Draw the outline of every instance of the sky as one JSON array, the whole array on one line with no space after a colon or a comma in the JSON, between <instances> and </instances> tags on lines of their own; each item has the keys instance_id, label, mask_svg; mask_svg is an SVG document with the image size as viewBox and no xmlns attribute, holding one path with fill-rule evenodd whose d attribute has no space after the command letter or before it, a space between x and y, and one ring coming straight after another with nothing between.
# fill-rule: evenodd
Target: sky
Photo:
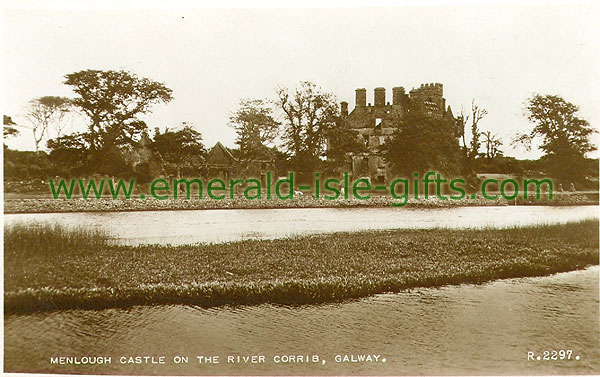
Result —
<instances>
[{"instance_id":1,"label":"sky","mask_svg":"<svg viewBox=\"0 0 600 377\"><path fill-rule=\"evenodd\" d=\"M173 90L174 101L154 106L152 113L142 117L151 129L175 128L183 122L191 122L202 135L208 148L218 141L234 147L235 133L227 124L230 114L243 98L274 98L277 86L293 88L301 81L310 80L354 108L354 89L367 88L367 102L373 102L373 88L387 88L386 101L391 101L391 87L403 86L408 90L423 83L438 82L444 84L444 96L455 113L470 107L472 99L489 113L480 123L480 129L498 134L504 141L503 153L519 158L538 158L542 153L535 148L530 151L510 146L510 139L518 132L527 132L533 127L523 116L524 101L534 93L559 95L580 107L580 115L598 130L600 123L600 45L599 6L591 2L530 2L512 3L438 2L400 2L401 6L361 6L305 8L169 8L137 9L77 8L45 9L30 6L22 9L4 9L2 19L3 89L2 110L20 125L26 125L25 107L30 99L46 95L75 96L63 81L66 74L88 69L124 70L161 82ZM10 148L33 151L34 145L30 130L23 128L20 136L5 141ZM86 119L73 121L71 131L84 131Z\"/></svg>"}]
</instances>

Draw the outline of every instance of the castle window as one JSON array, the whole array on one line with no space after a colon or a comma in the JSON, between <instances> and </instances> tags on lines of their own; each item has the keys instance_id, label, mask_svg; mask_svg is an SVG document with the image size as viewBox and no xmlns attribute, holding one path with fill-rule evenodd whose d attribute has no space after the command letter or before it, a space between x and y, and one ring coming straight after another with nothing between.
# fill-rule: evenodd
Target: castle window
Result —
<instances>
[{"instance_id":1,"label":"castle window","mask_svg":"<svg viewBox=\"0 0 600 377\"><path fill-rule=\"evenodd\" d=\"M380 127L381 129L382 118L376 118L375 121L375 128L379 129Z\"/></svg>"}]
</instances>

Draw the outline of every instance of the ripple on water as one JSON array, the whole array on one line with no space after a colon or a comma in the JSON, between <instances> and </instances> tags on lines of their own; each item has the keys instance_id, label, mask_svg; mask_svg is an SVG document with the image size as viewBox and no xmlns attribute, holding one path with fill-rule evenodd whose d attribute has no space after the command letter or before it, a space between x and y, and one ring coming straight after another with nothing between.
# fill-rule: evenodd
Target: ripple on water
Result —
<instances>
[{"instance_id":1,"label":"ripple on water","mask_svg":"<svg viewBox=\"0 0 600 377\"><path fill-rule=\"evenodd\" d=\"M48 357L58 355L84 356L92 353L96 355L191 355L264 354L268 356L284 353L319 354L329 361L326 368L314 366L294 366L270 363L261 366L245 367L223 364L209 373L226 374L232 373L391 374L549 374L598 373L600 360L599 332L598 265L584 270L537 278L511 279L479 285L466 285L416 289L397 294L384 294L343 303L297 306L269 305L208 308L180 305L89 311L77 310L27 315L5 316L5 369L17 371L69 371L48 367ZM558 348L570 349L581 356L581 361L526 362L527 351L539 352ZM350 365L333 363L333 355L347 353L375 353L385 355L388 363ZM152 366L125 367L114 363L110 366L98 366L82 369L88 373L156 373ZM191 363L187 366L164 366L160 374L207 374L207 370Z\"/></svg>"}]
</instances>

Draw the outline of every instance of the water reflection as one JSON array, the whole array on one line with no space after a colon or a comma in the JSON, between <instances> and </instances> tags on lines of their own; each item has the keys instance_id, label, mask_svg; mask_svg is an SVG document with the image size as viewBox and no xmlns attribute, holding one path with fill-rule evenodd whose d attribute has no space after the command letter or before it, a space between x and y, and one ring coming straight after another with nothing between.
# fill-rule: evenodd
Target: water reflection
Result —
<instances>
[{"instance_id":1,"label":"water reflection","mask_svg":"<svg viewBox=\"0 0 600 377\"><path fill-rule=\"evenodd\" d=\"M294 307L270 305L213 308L209 309L181 305L93 311L69 311L31 315L12 315L5 318L5 371L81 373L159 374L488 374L561 374L598 373L600 360L598 279L600 269L596 266L584 270L540 278L511 279L482 285L449 286L438 289L418 289L398 294L386 294L340 304ZM49 357L58 355L69 356L112 355L113 364L90 366L50 366ZM580 361L527 361L527 352L560 349L573 349L573 354L581 357ZM275 364L271 358L278 354L318 354L327 364ZM167 355L167 365L120 365L117 358L132 355ZM387 363L335 363L335 354L382 354ZM267 363L255 365L226 364L226 355L265 355ZM221 363L217 365L198 364L196 355L220 355ZM169 361L176 355L189 355L190 364L175 365Z\"/></svg>"}]
</instances>

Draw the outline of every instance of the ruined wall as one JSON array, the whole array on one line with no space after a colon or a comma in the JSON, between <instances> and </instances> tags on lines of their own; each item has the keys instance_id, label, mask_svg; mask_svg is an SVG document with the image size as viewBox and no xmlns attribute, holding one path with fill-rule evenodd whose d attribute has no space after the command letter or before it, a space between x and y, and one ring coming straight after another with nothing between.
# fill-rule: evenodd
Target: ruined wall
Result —
<instances>
[{"instance_id":1,"label":"ruined wall","mask_svg":"<svg viewBox=\"0 0 600 377\"><path fill-rule=\"evenodd\" d=\"M386 100L386 89L382 87L375 88L373 92L373 104L366 102L366 88L355 89L355 107L349 114L347 102L341 102L341 114L348 127L358 132L360 140L368 147L368 152L360 154L350 153L351 165L349 169L355 177L370 176L374 182L387 179L389 170L381 154L379 147L392 137L393 133L408 110L412 105L430 116L454 120L450 107L446 111L443 95L443 85L439 83L430 84L422 84L419 88L414 88L407 94L403 87L393 87L391 103Z\"/></svg>"}]
</instances>

